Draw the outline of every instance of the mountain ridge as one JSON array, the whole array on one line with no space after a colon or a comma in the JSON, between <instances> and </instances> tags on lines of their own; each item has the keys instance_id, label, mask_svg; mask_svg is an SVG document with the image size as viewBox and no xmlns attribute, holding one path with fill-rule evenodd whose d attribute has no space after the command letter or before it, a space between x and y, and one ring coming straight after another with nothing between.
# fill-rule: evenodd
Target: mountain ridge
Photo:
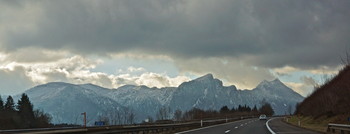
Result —
<instances>
[{"instance_id":1,"label":"mountain ridge","mask_svg":"<svg viewBox=\"0 0 350 134\"><path fill-rule=\"evenodd\" d=\"M255 88L251 90L239 90L234 85L228 86L223 86L222 80L216 79L211 73L198 78L181 84L177 87L151 88L146 86L126 85L120 87L116 89L110 89L92 84L73 84L61 82L52 82L45 84L36 86L26 91L28 95L33 101L34 105L50 114L57 114L64 110L64 108L56 109L59 111L49 110L55 108L48 104L72 103L76 106L80 104L88 106L88 110L94 110L93 114L90 114L94 119L109 112L110 108L121 111L125 108L131 109L137 116L135 120L139 122L149 117L156 118L156 114L161 107L170 107L174 111L178 109L186 112L192 108L200 108L205 110L210 109L218 110L222 106L226 105L231 108L240 105L247 105L252 107L255 105L259 106L262 100L265 100L271 103L277 114L282 114L286 112L286 105L294 105L304 99L303 97L284 85L280 80L276 79L272 81L262 81L266 84L260 84ZM78 109L71 107L69 109L75 109L64 114L77 114ZM63 120L63 117L54 117L53 121L57 124L58 120ZM64 119L67 123L73 123L75 122L68 119ZM61 99L71 95L73 98ZM44 98L38 97L39 95L44 96L51 96ZM71 94L69 93L74 90L77 90ZM48 90L51 92L46 92L43 90ZM65 101L70 99L70 103ZM93 109L93 107L98 107L98 109ZM61 112L60 116L65 116ZM59 102L51 102L53 101L61 101ZM91 95L90 99L88 95Z\"/></svg>"}]
</instances>

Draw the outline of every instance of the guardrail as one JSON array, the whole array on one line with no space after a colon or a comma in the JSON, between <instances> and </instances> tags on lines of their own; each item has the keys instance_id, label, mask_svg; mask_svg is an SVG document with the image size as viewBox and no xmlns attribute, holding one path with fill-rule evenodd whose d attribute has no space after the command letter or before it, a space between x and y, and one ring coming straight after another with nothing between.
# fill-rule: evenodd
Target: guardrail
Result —
<instances>
[{"instance_id":1,"label":"guardrail","mask_svg":"<svg viewBox=\"0 0 350 134\"><path fill-rule=\"evenodd\" d=\"M183 131L186 129L191 129L206 126L234 121L243 119L254 118L252 117L241 117L237 118L233 118L209 120L203 120L186 122L182 123L162 124L142 125L142 124L126 126L103 126L95 127L97 126L91 127L77 127L55 128L46 128L28 129L6 130L0 130L0 133L14 133L18 134L23 133L37 133L35 134L44 133L101 133L99 134L108 133L117 133L121 134L134 133L141 133L145 134L150 133L154 133L167 132L172 133L176 131Z\"/></svg>"},{"instance_id":2,"label":"guardrail","mask_svg":"<svg viewBox=\"0 0 350 134\"><path fill-rule=\"evenodd\" d=\"M330 133L334 133L347 134L345 133L350 134L350 125L342 124L334 124L330 123L329 125L328 123L327 132Z\"/></svg>"}]
</instances>

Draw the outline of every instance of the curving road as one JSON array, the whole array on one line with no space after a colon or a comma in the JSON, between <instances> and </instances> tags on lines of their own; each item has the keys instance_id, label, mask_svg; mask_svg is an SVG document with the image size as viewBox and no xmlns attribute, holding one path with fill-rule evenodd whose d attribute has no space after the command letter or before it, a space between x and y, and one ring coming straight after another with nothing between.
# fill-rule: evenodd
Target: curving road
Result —
<instances>
[{"instance_id":1,"label":"curving road","mask_svg":"<svg viewBox=\"0 0 350 134\"><path fill-rule=\"evenodd\" d=\"M176 134L271 134L271 133L267 128L266 124L267 120L260 120L256 118L254 119L249 119L222 124L191 130L178 133ZM274 118L268 122L268 124L273 134L320 134L316 132L315 132L289 125L282 121L282 118Z\"/></svg>"},{"instance_id":2,"label":"curving road","mask_svg":"<svg viewBox=\"0 0 350 134\"><path fill-rule=\"evenodd\" d=\"M176 134L226 134L271 134L265 126L266 120L259 120L256 118L252 119L249 119L238 121L212 126L187 131L178 133Z\"/></svg>"}]
</instances>

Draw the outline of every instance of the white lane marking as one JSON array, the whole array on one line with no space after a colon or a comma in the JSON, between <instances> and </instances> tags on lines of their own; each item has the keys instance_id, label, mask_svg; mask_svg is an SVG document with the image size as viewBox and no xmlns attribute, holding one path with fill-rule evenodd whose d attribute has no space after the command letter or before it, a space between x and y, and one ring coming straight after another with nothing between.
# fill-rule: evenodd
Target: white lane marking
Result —
<instances>
[{"instance_id":1,"label":"white lane marking","mask_svg":"<svg viewBox=\"0 0 350 134\"><path fill-rule=\"evenodd\" d=\"M243 124L239 125L242 126L243 126Z\"/></svg>"},{"instance_id":2,"label":"white lane marking","mask_svg":"<svg viewBox=\"0 0 350 134\"><path fill-rule=\"evenodd\" d=\"M230 130L227 130L226 129L225 134L230 132Z\"/></svg>"},{"instance_id":3,"label":"white lane marking","mask_svg":"<svg viewBox=\"0 0 350 134\"><path fill-rule=\"evenodd\" d=\"M237 129L239 127L237 126L234 128Z\"/></svg>"},{"instance_id":4,"label":"white lane marking","mask_svg":"<svg viewBox=\"0 0 350 134\"><path fill-rule=\"evenodd\" d=\"M266 122L266 126L270 132L272 134L276 134L269 126L268 124L269 122L270 121L276 118L272 118L270 119Z\"/></svg>"},{"instance_id":5,"label":"white lane marking","mask_svg":"<svg viewBox=\"0 0 350 134\"><path fill-rule=\"evenodd\" d=\"M243 119L245 120L240 120L232 122L225 123L223 124L219 124L211 126L204 127L196 129L189 130L176 133L174 134L183 134L191 132L198 131L204 129L206 129L219 126L228 125L229 124L242 122L250 119Z\"/></svg>"}]
</instances>

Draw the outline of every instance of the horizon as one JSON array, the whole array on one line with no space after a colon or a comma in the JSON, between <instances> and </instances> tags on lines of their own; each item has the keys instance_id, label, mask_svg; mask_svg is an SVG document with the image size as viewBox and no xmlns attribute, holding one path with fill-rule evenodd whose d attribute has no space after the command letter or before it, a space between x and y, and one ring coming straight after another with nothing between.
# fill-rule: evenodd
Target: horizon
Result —
<instances>
[{"instance_id":1,"label":"horizon","mask_svg":"<svg viewBox=\"0 0 350 134\"><path fill-rule=\"evenodd\" d=\"M252 89L264 80L270 81L278 78L284 84L303 96L307 96L314 91L314 87L322 84L328 79L335 75L342 66L340 58L344 57L350 48L347 44L350 40L346 35L350 34L348 10L350 3L346 1L280 1L268 0L264 2L260 1L201 1L197 0L189 1L159 1L155 0L145 1L90 1L79 0L70 2L52 1L0 1L0 8L0 39L0 94L14 95L21 93L34 86L56 81L77 84L89 83L108 88L117 88L124 85L144 85L148 87L176 87L185 81L189 81L209 73L222 81L225 86L233 85L240 89Z\"/></svg>"},{"instance_id":2,"label":"horizon","mask_svg":"<svg viewBox=\"0 0 350 134\"><path fill-rule=\"evenodd\" d=\"M117 88L109 88L101 86L91 83L73 84L75 83L62 82L56 81L58 82L50 82L33 86L24 91L24 92L12 95L2 94L0 94L2 96L17 96L22 94L29 90L38 86L51 84L54 83L72 84L73 85L87 85L91 84L91 85L100 87L111 90L117 90L122 87L127 86L140 86L138 87L144 86L151 89L152 88L160 89L165 88L177 88L182 84L186 82L188 82L192 81L197 80L208 75L212 75L214 80L215 79L220 80L221 82L223 81L217 78L213 75L209 73L205 75L204 75L188 81L185 81L178 86L172 87L164 87L160 88L156 87L151 87L144 85L133 85L131 84L127 85L123 85ZM261 83L266 82L270 83L276 81L276 80L280 81L283 85L289 88L293 91L302 96L302 97L306 97L292 89L292 88L288 86L277 78L276 79L268 81L269 80L264 80L257 84L254 88L250 89L243 89L237 88L237 86L235 85L224 85L223 83L223 87L228 87L232 86L236 87L236 91L237 90L242 90L240 91L249 90L253 90L257 88Z\"/></svg>"}]
</instances>

